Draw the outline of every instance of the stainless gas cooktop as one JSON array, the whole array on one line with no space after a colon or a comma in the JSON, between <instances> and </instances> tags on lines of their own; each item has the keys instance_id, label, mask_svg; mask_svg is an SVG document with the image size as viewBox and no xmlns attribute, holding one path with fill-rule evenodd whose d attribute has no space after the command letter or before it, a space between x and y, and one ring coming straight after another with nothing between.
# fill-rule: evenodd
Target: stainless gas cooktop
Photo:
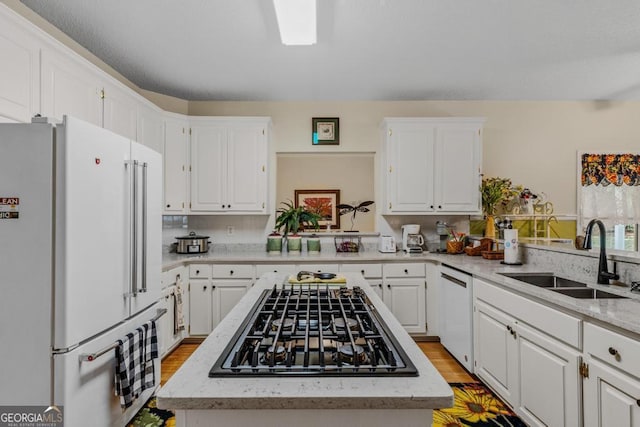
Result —
<instances>
[{"instance_id":1,"label":"stainless gas cooktop","mask_svg":"<svg viewBox=\"0 0 640 427\"><path fill-rule=\"evenodd\" d=\"M417 370L395 339L377 311L361 288L321 284L285 284L264 291L229 344L209 372L209 377L236 376L308 375L313 376L418 376Z\"/></svg>"}]
</instances>

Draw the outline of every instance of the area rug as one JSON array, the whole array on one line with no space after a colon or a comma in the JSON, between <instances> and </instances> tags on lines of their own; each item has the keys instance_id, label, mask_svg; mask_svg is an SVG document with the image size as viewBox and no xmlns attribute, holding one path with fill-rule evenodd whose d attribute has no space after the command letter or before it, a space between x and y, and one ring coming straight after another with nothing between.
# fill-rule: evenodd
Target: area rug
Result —
<instances>
[{"instance_id":1,"label":"area rug","mask_svg":"<svg viewBox=\"0 0 640 427\"><path fill-rule=\"evenodd\" d=\"M136 415L128 426L129 427L175 427L175 417L172 411L160 409L156 407L156 398L152 397Z\"/></svg>"},{"instance_id":2,"label":"area rug","mask_svg":"<svg viewBox=\"0 0 640 427\"><path fill-rule=\"evenodd\" d=\"M485 426L500 427L528 427L519 418L488 389L480 383L449 383L454 392L454 407L433 411L433 427L481 427ZM152 397L134 418L128 427L175 427L175 418L172 411L159 409L156 405L156 398Z\"/></svg>"},{"instance_id":3,"label":"area rug","mask_svg":"<svg viewBox=\"0 0 640 427\"><path fill-rule=\"evenodd\" d=\"M482 383L449 383L454 392L454 406L450 408L434 410L433 415L433 427L473 427L477 426L508 427L528 427L518 417L487 388Z\"/></svg>"}]
</instances>

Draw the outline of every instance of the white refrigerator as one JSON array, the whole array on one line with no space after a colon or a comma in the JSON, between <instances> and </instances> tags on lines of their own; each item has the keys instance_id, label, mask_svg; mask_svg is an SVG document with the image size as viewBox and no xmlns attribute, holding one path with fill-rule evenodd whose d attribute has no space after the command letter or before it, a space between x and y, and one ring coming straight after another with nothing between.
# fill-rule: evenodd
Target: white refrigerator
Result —
<instances>
[{"instance_id":1,"label":"white refrigerator","mask_svg":"<svg viewBox=\"0 0 640 427\"><path fill-rule=\"evenodd\" d=\"M135 142L75 118L65 116L62 123L54 124L37 117L32 124L0 124L0 337L0 401L4 405L54 405L63 407L65 426L124 425L154 391L146 390L133 407L123 411L114 392L115 342L158 314L161 266L161 206L162 164L160 154ZM156 384L160 383L160 362L156 361ZM96 355L104 351L102 355L89 362L87 355Z\"/></svg>"}]
</instances>

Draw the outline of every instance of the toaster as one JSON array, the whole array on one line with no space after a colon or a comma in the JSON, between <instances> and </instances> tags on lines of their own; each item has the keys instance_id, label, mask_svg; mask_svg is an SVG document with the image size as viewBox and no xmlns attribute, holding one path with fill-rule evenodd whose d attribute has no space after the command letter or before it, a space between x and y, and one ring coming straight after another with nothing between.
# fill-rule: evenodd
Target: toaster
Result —
<instances>
[{"instance_id":1,"label":"toaster","mask_svg":"<svg viewBox=\"0 0 640 427\"><path fill-rule=\"evenodd\" d=\"M396 251L396 245L395 240L393 236L392 236L383 235L379 237L379 243L378 248L379 252L386 253L395 253Z\"/></svg>"}]
</instances>

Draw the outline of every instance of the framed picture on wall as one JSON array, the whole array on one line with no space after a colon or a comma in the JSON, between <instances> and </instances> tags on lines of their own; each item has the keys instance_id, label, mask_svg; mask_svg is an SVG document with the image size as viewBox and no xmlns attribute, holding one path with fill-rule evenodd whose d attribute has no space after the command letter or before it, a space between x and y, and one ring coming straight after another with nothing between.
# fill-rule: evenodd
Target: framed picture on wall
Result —
<instances>
[{"instance_id":1,"label":"framed picture on wall","mask_svg":"<svg viewBox=\"0 0 640 427\"><path fill-rule=\"evenodd\" d=\"M339 118L312 118L312 145L339 145Z\"/></svg>"},{"instance_id":2,"label":"framed picture on wall","mask_svg":"<svg viewBox=\"0 0 640 427\"><path fill-rule=\"evenodd\" d=\"M340 216L337 207L340 203L340 190L334 189L329 190L295 190L295 207L302 206L311 212L320 215L319 226L326 229L328 225L332 229L340 229Z\"/></svg>"}]
</instances>

